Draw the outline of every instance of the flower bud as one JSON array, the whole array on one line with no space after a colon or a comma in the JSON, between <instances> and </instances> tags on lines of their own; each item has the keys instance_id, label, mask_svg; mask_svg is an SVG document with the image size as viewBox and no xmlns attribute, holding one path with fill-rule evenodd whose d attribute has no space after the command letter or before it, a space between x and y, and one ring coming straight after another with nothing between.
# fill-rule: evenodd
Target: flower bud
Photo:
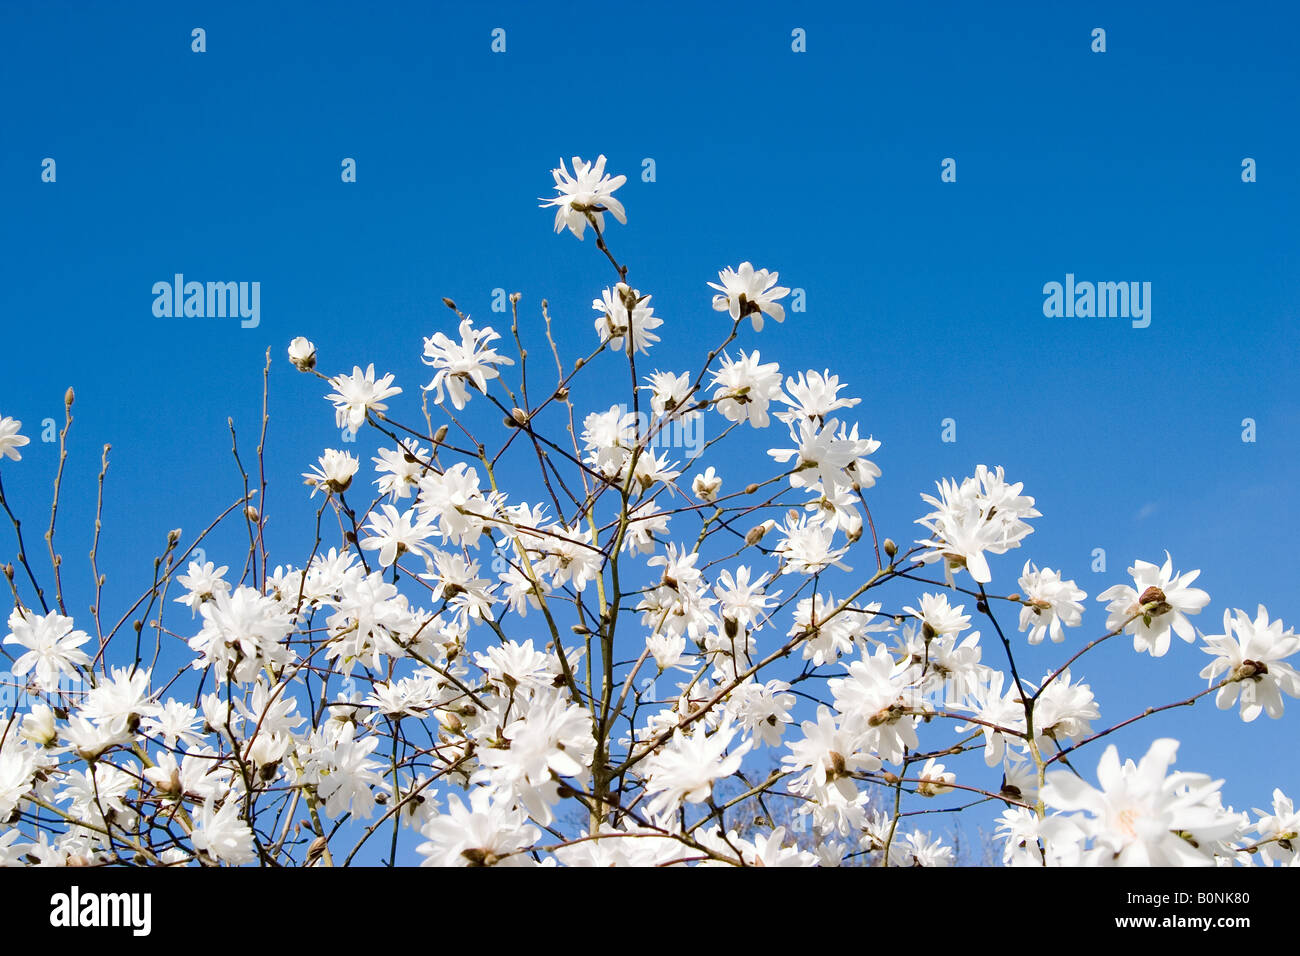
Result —
<instances>
[{"instance_id":1,"label":"flower bud","mask_svg":"<svg viewBox=\"0 0 1300 956\"><path fill-rule=\"evenodd\" d=\"M898 545L890 538L886 538L883 544L883 547L886 555L892 559L898 553Z\"/></svg>"},{"instance_id":2,"label":"flower bud","mask_svg":"<svg viewBox=\"0 0 1300 956\"><path fill-rule=\"evenodd\" d=\"M310 371L316 367L316 346L304 337L300 336L293 339L288 348L288 356L292 364L299 370L305 372Z\"/></svg>"}]
</instances>

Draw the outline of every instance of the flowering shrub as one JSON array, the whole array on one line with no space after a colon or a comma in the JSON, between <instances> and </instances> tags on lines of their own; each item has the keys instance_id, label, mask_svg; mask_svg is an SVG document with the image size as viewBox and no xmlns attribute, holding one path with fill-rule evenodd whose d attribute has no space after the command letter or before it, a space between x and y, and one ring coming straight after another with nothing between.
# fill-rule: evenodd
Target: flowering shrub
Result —
<instances>
[{"instance_id":1,"label":"flowering shrub","mask_svg":"<svg viewBox=\"0 0 1300 956\"><path fill-rule=\"evenodd\" d=\"M1129 582L1107 588L1104 633L1076 641L1088 595L1060 571L1025 561L1017 583L994 588L993 557L1023 547L1041 513L1002 468L983 466L924 495L915 539L901 544L878 535L869 505L881 443L851 418L858 401L829 369L789 372L736 341L786 317L778 274L742 261L710 283L722 338L694 367L649 368L663 323L609 245L605 213L627 222L603 158L555 169L555 232L591 233L615 280L596 297L592 351L575 362L559 354L547 305L530 328L512 296L511 341L456 309L456 331L424 338L424 415L398 421L405 390L371 367L326 376L307 338L288 344L292 365L323 380L338 428L377 430L373 502L356 455L330 448L302 476L319 506L314 544L301 565L270 565L252 489L218 520L243 513L250 550L217 567L172 533L149 590L114 628L68 616L50 529L54 590L42 589L9 502L0 496L17 538L18 564L3 568L15 601L2 644L34 704L0 713L0 864L73 863L338 865L382 859L438 865L635 864L836 865L847 861L930 866L955 862L954 849L907 825L906 809L948 792L1004 806L997 828L1004 862L1023 865L1291 863L1300 820L1280 790L1270 812L1240 813L1222 805L1219 780L1172 768L1179 743L1159 738L1134 762L1108 743L1093 764L1080 749L1146 716L1210 696L1245 720L1282 716L1284 695L1300 696L1300 677L1288 663L1300 640L1266 612L1224 611L1223 634L1202 636L1204 689L1106 726L1091 687L1071 676L1079 659L1107 640L1130 634L1136 652L1165 656L1173 636L1196 643L1193 621L1211 599L1172 563L1133 562ZM767 477L736 474L728 448L759 428L772 431ZM1021 673L1016 648L1045 640L1078 647L1045 675ZM593 409L576 391L593 376L627 382L624 403ZM716 434L675 461L661 437L707 424ZM165 600L194 615L185 635L144 620ZM21 462L20 422L1 418L0 457ZM186 666L171 674L159 662L183 650ZM156 653L141 653L141 634L153 629ZM143 606L132 640L121 628Z\"/></svg>"}]
</instances>

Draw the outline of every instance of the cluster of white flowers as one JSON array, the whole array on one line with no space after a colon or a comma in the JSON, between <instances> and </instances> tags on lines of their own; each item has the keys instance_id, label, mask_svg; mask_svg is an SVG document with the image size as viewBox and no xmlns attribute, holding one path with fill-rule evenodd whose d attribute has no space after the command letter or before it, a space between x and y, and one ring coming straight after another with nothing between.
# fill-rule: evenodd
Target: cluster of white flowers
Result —
<instances>
[{"instance_id":1,"label":"cluster of white flowers","mask_svg":"<svg viewBox=\"0 0 1300 956\"><path fill-rule=\"evenodd\" d=\"M1220 780L1170 769L1178 742L1159 738L1137 764L1107 746L1094 785L1076 773L1070 755L1106 732L1093 688L1070 670L1084 649L1128 633L1137 651L1165 656L1172 632L1190 643L1209 594L1190 586L1198 574L1136 560L1125 583L1100 593L1109 617L1091 645L1073 638L1089 597L1061 572L1025 560L1014 593L993 593L994 558L1022 545L1040 512L999 466L941 482L918 522L929 534L906 549L878 536L866 493L883 475L872 457L882 445L850 417L860 402L831 370L783 370L735 340L786 318L777 274L745 262L719 273L711 308L730 315L702 367L636 374L636 356L652 354L663 324L606 243L604 212L627 222L603 157L555 169L556 232L594 230L619 279L594 298L596 353L566 373L534 403L502 377L515 360L497 350L500 334L458 313L455 335L435 330L422 344L442 427L397 426L388 403L403 391L372 365L327 377L312 341L293 339L289 362L328 384L337 427L376 435L372 505L358 509L362 457L328 448L302 478L338 517L339 540L318 539L303 565L269 567L260 540L221 566L170 544L131 642L100 620L77 622L36 588L18 597L3 639L31 705L0 713L0 864L92 863L337 865L380 858L433 865L952 865L958 858L939 836L907 827L900 808L954 794L1000 802L1003 858L1009 865L1293 863L1300 818L1283 792L1255 816L1223 806ZM1224 634L1203 636L1205 685L1176 707L1210 694L1245 720L1283 716L1283 696L1300 697L1299 638L1264 609L1224 612ZM1080 652L1033 682L1022 680L997 614L1017 612L1022 644L1071 642ZM627 364L635 391L626 405L579 407L574 378L598 361ZM788 437L766 452L776 473L751 480L721 439L741 441L777 420ZM676 461L655 439L672 427L713 423L718 437ZM477 438L482 422L459 417L470 403L498 411L506 433L497 450ZM20 422L0 417L0 457L20 461ZM163 622L162 598L185 609L183 623ZM912 588L884 606L882 588ZM250 532L265 519L248 505ZM942 561L944 581L923 576Z\"/></svg>"}]
</instances>

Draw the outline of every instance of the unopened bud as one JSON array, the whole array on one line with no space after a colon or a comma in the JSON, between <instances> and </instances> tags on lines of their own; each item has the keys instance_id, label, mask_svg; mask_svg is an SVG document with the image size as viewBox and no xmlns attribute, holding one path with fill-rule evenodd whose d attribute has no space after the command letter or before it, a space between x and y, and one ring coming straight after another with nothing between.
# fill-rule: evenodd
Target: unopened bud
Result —
<instances>
[{"instance_id":1,"label":"unopened bud","mask_svg":"<svg viewBox=\"0 0 1300 956\"><path fill-rule=\"evenodd\" d=\"M528 424L528 415L521 409L516 407L511 409L511 417L521 426Z\"/></svg>"},{"instance_id":2,"label":"unopened bud","mask_svg":"<svg viewBox=\"0 0 1300 956\"><path fill-rule=\"evenodd\" d=\"M439 710L435 715L439 723L448 731L452 733L459 733L463 728L463 723L459 716L449 711Z\"/></svg>"},{"instance_id":3,"label":"unopened bud","mask_svg":"<svg viewBox=\"0 0 1300 956\"><path fill-rule=\"evenodd\" d=\"M434 436L434 443L442 444L448 432L448 425L444 424L439 427Z\"/></svg>"},{"instance_id":4,"label":"unopened bud","mask_svg":"<svg viewBox=\"0 0 1300 956\"><path fill-rule=\"evenodd\" d=\"M306 861L308 865L324 854L328 846L328 839L324 836L320 836L313 841L307 850Z\"/></svg>"},{"instance_id":5,"label":"unopened bud","mask_svg":"<svg viewBox=\"0 0 1300 956\"><path fill-rule=\"evenodd\" d=\"M890 538L886 538L883 544L884 551L888 557L892 558L898 553L898 545Z\"/></svg>"},{"instance_id":6,"label":"unopened bud","mask_svg":"<svg viewBox=\"0 0 1300 956\"><path fill-rule=\"evenodd\" d=\"M182 533L182 531L179 527L168 532L167 541L169 546L175 546L178 542Z\"/></svg>"},{"instance_id":7,"label":"unopened bud","mask_svg":"<svg viewBox=\"0 0 1300 956\"><path fill-rule=\"evenodd\" d=\"M453 300L447 297L443 297L442 300L445 306L454 311L456 311L457 308Z\"/></svg>"},{"instance_id":8,"label":"unopened bud","mask_svg":"<svg viewBox=\"0 0 1300 956\"><path fill-rule=\"evenodd\" d=\"M751 495L757 492L759 487L757 483L751 483L746 486L745 490L745 494L749 494Z\"/></svg>"},{"instance_id":9,"label":"unopened bud","mask_svg":"<svg viewBox=\"0 0 1300 956\"><path fill-rule=\"evenodd\" d=\"M70 407L74 404L75 395L73 389L70 385L66 391L64 399L65 406Z\"/></svg>"},{"instance_id":10,"label":"unopened bud","mask_svg":"<svg viewBox=\"0 0 1300 956\"><path fill-rule=\"evenodd\" d=\"M251 521L256 523L259 519L259 513L256 507L249 505L244 510L245 516Z\"/></svg>"},{"instance_id":11,"label":"unopened bud","mask_svg":"<svg viewBox=\"0 0 1300 956\"><path fill-rule=\"evenodd\" d=\"M752 546L756 544L761 540L768 530L765 524L761 524L754 527L746 534L745 541L746 546Z\"/></svg>"}]
</instances>

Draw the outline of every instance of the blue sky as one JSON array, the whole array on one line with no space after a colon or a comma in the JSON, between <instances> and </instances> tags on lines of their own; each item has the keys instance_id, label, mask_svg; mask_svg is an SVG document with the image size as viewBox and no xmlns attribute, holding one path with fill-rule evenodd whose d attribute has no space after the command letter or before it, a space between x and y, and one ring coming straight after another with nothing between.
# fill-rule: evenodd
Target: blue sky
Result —
<instances>
[{"instance_id":1,"label":"blue sky","mask_svg":"<svg viewBox=\"0 0 1300 956\"><path fill-rule=\"evenodd\" d=\"M313 513L297 475L339 437L319 383L290 369L283 349L299 333L315 340L327 371L369 363L396 374L409 419L427 372L418 362L423 336L452 328L442 295L487 322L493 288L522 292L521 315L533 320L545 296L570 356L593 346L590 302L612 278L591 243L552 234L552 214L538 208L558 160L607 154L630 218L609 240L665 321L652 366L673 367L726 334L705 283L746 258L806 292L808 309L739 342L790 369L831 368L863 399L856 417L883 444L872 505L880 533L908 540L934 480L1001 463L1044 513L1024 547L993 565L1005 593L1026 557L1062 570L1089 593L1089 614L1070 642L1100 634L1105 616L1094 595L1123 579L1134 558L1199 568L1213 604L1194 623L1217 633L1224 608L1265 605L1290 625L1300 618L1293 564L1300 415L1297 370L1296 11L1287 4L1123 4L617 4L606 8L509 4L81 4L10 2L0 15L0 209L4 215L0 413L21 419L34 442L2 474L39 547L58 447L38 441L41 420L61 417L65 387L78 394L58 532L75 608L89 604L87 564L100 446L114 445L103 517L109 609L135 600L170 527L196 532L239 494L225 421L232 417L250 454L260 419L262 356L272 348L269 507L272 562L301 563ZM1182 738L1179 766L1229 778L1228 802L1262 807L1275 784L1300 791L1289 717L1249 726L1202 703L1115 736L1136 757L1161 733ZM1199 690L1204 655L1180 642L1156 662L1115 641L1083 667L1111 719ZM180 272L195 280L261 282L261 322L252 330L231 319L156 319L151 286ZM1152 325L1136 330L1125 319L1044 317L1042 285L1070 273L1080 280L1151 282ZM224 541L219 563L242 563L238 527ZM1061 659L1056 648L1025 656L1031 673ZM357 183L340 182L342 158L357 160ZM939 181L944 157L957 160L957 182ZM1093 548L1106 549L1107 573L1090 572ZM1258 182L1241 182L1242 158L1257 161ZM207 52L191 52L192 28L206 29ZM508 31L504 55L489 50L495 27ZM1106 53L1089 50L1094 27L1106 29ZM806 30L807 53L791 52L792 29ZM41 182L43 158L57 161L57 182ZM957 442L939 440L946 417L957 420ZM1256 421L1257 441L1241 441L1243 418ZM644 158L655 159L656 182L640 181Z\"/></svg>"}]
</instances>

